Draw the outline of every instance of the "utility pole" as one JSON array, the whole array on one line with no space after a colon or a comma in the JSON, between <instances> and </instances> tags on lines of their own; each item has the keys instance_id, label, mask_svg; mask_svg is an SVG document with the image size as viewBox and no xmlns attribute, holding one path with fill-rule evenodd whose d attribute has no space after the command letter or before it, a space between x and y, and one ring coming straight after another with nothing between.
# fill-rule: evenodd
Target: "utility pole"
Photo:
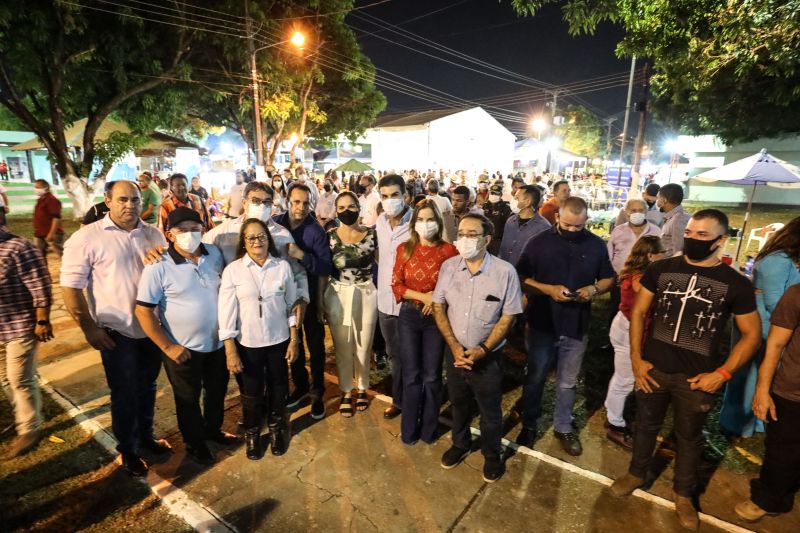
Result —
<instances>
[{"instance_id":1,"label":"utility pole","mask_svg":"<svg viewBox=\"0 0 800 533\"><path fill-rule=\"evenodd\" d=\"M640 115L639 126L634 151L634 156L631 175L631 180L630 195L638 191L639 174L647 120L647 113L649 86L650 65L646 62L644 68L643 97L638 103Z\"/></svg>"},{"instance_id":2,"label":"utility pole","mask_svg":"<svg viewBox=\"0 0 800 533\"><path fill-rule=\"evenodd\" d=\"M611 129L612 125L617 119L614 117L610 117L603 120L605 121L607 127L606 150L606 159L610 161L611 159L612 148L611 139Z\"/></svg>"},{"instance_id":3,"label":"utility pole","mask_svg":"<svg viewBox=\"0 0 800 533\"><path fill-rule=\"evenodd\" d=\"M631 104L633 84L636 62L636 56L632 56L627 96L625 111L622 137L620 151L617 179L617 188L619 188L621 178L624 152L627 134L628 134L628 127Z\"/></svg>"},{"instance_id":4,"label":"utility pole","mask_svg":"<svg viewBox=\"0 0 800 533\"><path fill-rule=\"evenodd\" d=\"M548 91L548 93L552 95L553 99L550 104L551 108L551 122L553 127L557 126L556 125L557 108L558 100L558 95L563 91L558 90ZM552 172L552 164L554 159L554 155L551 149L548 148L548 158L546 168L547 172Z\"/></svg>"},{"instance_id":5,"label":"utility pole","mask_svg":"<svg viewBox=\"0 0 800 533\"><path fill-rule=\"evenodd\" d=\"M251 29L251 22L249 16L249 9L248 0L244 0L245 18L248 47L250 55L252 85L253 91L254 132L255 138L254 146L257 166L262 169L264 164L263 158L262 145L262 127L260 113L260 95L254 43L253 39L254 35Z\"/></svg>"}]
</instances>

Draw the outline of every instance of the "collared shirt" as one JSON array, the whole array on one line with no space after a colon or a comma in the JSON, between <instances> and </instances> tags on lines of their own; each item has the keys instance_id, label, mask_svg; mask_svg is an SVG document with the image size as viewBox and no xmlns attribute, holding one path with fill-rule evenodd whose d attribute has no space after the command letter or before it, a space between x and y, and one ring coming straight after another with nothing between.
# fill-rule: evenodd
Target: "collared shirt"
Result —
<instances>
[{"instance_id":1,"label":"collared shirt","mask_svg":"<svg viewBox=\"0 0 800 533\"><path fill-rule=\"evenodd\" d=\"M32 245L28 240L0 229L0 342L5 342L33 333L36 325L36 308L44 308L52 305L52 284L46 261L39 250Z\"/></svg>"},{"instance_id":2,"label":"collared shirt","mask_svg":"<svg viewBox=\"0 0 800 533\"><path fill-rule=\"evenodd\" d=\"M167 242L158 229L139 220L136 228L129 232L117 227L108 213L103 219L81 228L66 241L61 269L60 282L62 286L81 290L88 289L87 294L90 313L99 326L113 329L130 338L140 339L146 337L134 315L135 302L138 290L138 284L144 267L143 258L147 252L157 246L167 247Z\"/></svg>"},{"instance_id":3,"label":"collared shirt","mask_svg":"<svg viewBox=\"0 0 800 533\"><path fill-rule=\"evenodd\" d=\"M622 270L628 257L633 247L640 237L648 235L660 236L661 232L660 228L656 225L649 222L645 222L645 226L641 234L637 236L634 232L629 223L625 223L614 228L607 244L609 258L616 273L619 274Z\"/></svg>"},{"instance_id":4,"label":"collared shirt","mask_svg":"<svg viewBox=\"0 0 800 533\"><path fill-rule=\"evenodd\" d=\"M512 215L506 222L502 240L499 251L498 256L516 267L525 244L532 238L551 227L551 224L543 217L539 213L535 213L530 219L521 219L518 214Z\"/></svg>"},{"instance_id":5,"label":"collared shirt","mask_svg":"<svg viewBox=\"0 0 800 533\"><path fill-rule=\"evenodd\" d=\"M214 223L206 205L201 198L191 193L187 193L187 201L183 202L177 198L173 193L163 199L159 212L158 225L162 231L166 231L167 219L170 213L179 207L184 207L195 210L199 214L204 226L207 231L214 227Z\"/></svg>"},{"instance_id":6,"label":"collared shirt","mask_svg":"<svg viewBox=\"0 0 800 533\"><path fill-rule=\"evenodd\" d=\"M244 220L244 215L237 218L228 218L224 220L213 229L203 235L202 243L214 245L219 248L223 256L225 265L229 264L236 260L236 254L241 230ZM288 261L293 271L299 297L309 302L309 288L306 270L294 259L288 256L288 244L296 242L287 228L277 223L273 219L269 219L267 225L281 259Z\"/></svg>"},{"instance_id":7,"label":"collared shirt","mask_svg":"<svg viewBox=\"0 0 800 533\"><path fill-rule=\"evenodd\" d=\"M251 348L272 346L288 339L290 335L290 327L295 326L297 321L291 310L298 296L291 269L287 261L269 256L261 267L247 255L228 265L223 272L219 294L219 339L224 340L234 338L242 345Z\"/></svg>"},{"instance_id":8,"label":"collared shirt","mask_svg":"<svg viewBox=\"0 0 800 533\"><path fill-rule=\"evenodd\" d=\"M399 315L400 305L394 298L392 290L392 275L397 253L398 246L408 240L410 236L410 228L409 223L413 214L413 209L406 207L400 222L392 229L387 213L383 213L377 218L376 227L378 239L378 310L382 313L395 316Z\"/></svg>"},{"instance_id":9,"label":"collared shirt","mask_svg":"<svg viewBox=\"0 0 800 533\"><path fill-rule=\"evenodd\" d=\"M183 257L171 243L162 261L145 266L139 284L136 303L148 307L159 306L159 315L163 328L172 342L196 352L211 352L220 348L222 344L218 337L217 303L221 277L224 265L222 255L218 248L211 245L200 245L200 255L197 265Z\"/></svg>"},{"instance_id":10,"label":"collared shirt","mask_svg":"<svg viewBox=\"0 0 800 533\"><path fill-rule=\"evenodd\" d=\"M614 277L614 271L609 260L607 249L602 239L586 230L582 230L575 240L569 241L558 232L558 228L554 227L529 240L525 246L517 266L521 278L531 278L540 283L552 285L564 285L572 292L601 280ZM548 296L538 294L531 297L528 309L528 320L532 329L577 339L582 338L588 331L591 304L576 302L557 302Z\"/></svg>"},{"instance_id":11,"label":"collared shirt","mask_svg":"<svg viewBox=\"0 0 800 533\"><path fill-rule=\"evenodd\" d=\"M298 263L307 273L308 295L316 297L319 277L332 275L332 262L328 235L313 215L309 214L301 224L295 228L291 229L288 212L273 217L273 222L289 231L296 245L304 252L304 258Z\"/></svg>"},{"instance_id":12,"label":"collared shirt","mask_svg":"<svg viewBox=\"0 0 800 533\"><path fill-rule=\"evenodd\" d=\"M447 316L454 334L459 343L467 349L475 347L486 340L494 327L503 315L517 315L523 312L519 279L515 270L509 263L486 253L479 269L475 274L470 273L464 258L460 256L452 257L443 263L432 299L434 303L447 304ZM506 344L504 339L500 344L491 348L494 350Z\"/></svg>"},{"instance_id":13,"label":"collared shirt","mask_svg":"<svg viewBox=\"0 0 800 533\"><path fill-rule=\"evenodd\" d=\"M648 207L646 215L646 220L654 224L660 228L664 225L664 215L659 208L654 202L653 205Z\"/></svg>"},{"instance_id":14,"label":"collared shirt","mask_svg":"<svg viewBox=\"0 0 800 533\"><path fill-rule=\"evenodd\" d=\"M319 197L315 211L318 217L319 218L328 220L336 218L336 210L335 203L338 195L332 191L328 193L324 193Z\"/></svg>"},{"instance_id":15,"label":"collared shirt","mask_svg":"<svg viewBox=\"0 0 800 533\"><path fill-rule=\"evenodd\" d=\"M368 195L363 195L359 197L360 205L360 215L362 219L362 224L369 227L375 226L378 217L377 206L380 202L380 194L374 190Z\"/></svg>"},{"instance_id":16,"label":"collared shirt","mask_svg":"<svg viewBox=\"0 0 800 533\"><path fill-rule=\"evenodd\" d=\"M662 244L667 253L667 257L674 256L682 252L684 235L685 230L691 215L684 210L682 204L676 207L664 214L664 223L661 229L662 234L661 236Z\"/></svg>"},{"instance_id":17,"label":"collared shirt","mask_svg":"<svg viewBox=\"0 0 800 533\"><path fill-rule=\"evenodd\" d=\"M142 204L142 211L146 210L150 206L154 207L153 208L151 213L144 221L150 224L156 224L158 221L159 212L162 201L161 191L157 188L159 187L152 181L145 189L141 190Z\"/></svg>"}]
</instances>

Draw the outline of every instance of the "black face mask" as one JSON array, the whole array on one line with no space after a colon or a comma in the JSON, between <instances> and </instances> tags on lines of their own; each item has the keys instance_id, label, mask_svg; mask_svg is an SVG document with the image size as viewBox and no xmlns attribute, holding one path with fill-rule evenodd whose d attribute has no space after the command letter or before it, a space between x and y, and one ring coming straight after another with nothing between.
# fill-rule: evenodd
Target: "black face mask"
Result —
<instances>
[{"instance_id":1,"label":"black face mask","mask_svg":"<svg viewBox=\"0 0 800 533\"><path fill-rule=\"evenodd\" d=\"M365 187L360 184L356 184L355 187L355 191L358 195L362 195L365 194L366 190L366 187Z\"/></svg>"},{"instance_id":2,"label":"black face mask","mask_svg":"<svg viewBox=\"0 0 800 533\"><path fill-rule=\"evenodd\" d=\"M330 192L332 189L331 185L327 184L323 186L325 187L324 188L325 192Z\"/></svg>"},{"instance_id":3,"label":"black face mask","mask_svg":"<svg viewBox=\"0 0 800 533\"><path fill-rule=\"evenodd\" d=\"M649 209L653 209L652 208L655 204L655 202L646 201L647 204Z\"/></svg>"},{"instance_id":4,"label":"black face mask","mask_svg":"<svg viewBox=\"0 0 800 533\"><path fill-rule=\"evenodd\" d=\"M347 210L342 212L337 215L338 220L343 224L347 226L350 226L356 223L359 217L359 212L350 210Z\"/></svg>"},{"instance_id":5,"label":"black face mask","mask_svg":"<svg viewBox=\"0 0 800 533\"><path fill-rule=\"evenodd\" d=\"M723 236L719 236L712 240L701 240L690 238L684 238L684 247L683 254L689 259L693 261L702 261L718 251L718 249L711 250L712 248Z\"/></svg>"},{"instance_id":6,"label":"black face mask","mask_svg":"<svg viewBox=\"0 0 800 533\"><path fill-rule=\"evenodd\" d=\"M578 239L582 235L583 230L577 231L571 231L565 230L559 226L558 230L561 236L566 240L572 242Z\"/></svg>"}]
</instances>

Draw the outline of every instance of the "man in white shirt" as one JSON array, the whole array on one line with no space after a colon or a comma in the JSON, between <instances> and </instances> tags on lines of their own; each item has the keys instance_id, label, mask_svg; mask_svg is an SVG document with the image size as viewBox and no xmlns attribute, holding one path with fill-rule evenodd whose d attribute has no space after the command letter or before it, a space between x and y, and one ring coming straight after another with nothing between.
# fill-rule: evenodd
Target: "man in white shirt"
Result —
<instances>
[{"instance_id":1,"label":"man in white shirt","mask_svg":"<svg viewBox=\"0 0 800 533\"><path fill-rule=\"evenodd\" d=\"M359 178L359 184L363 192L359 198L361 211L362 224L368 227L374 227L378 217L377 207L381 200L380 194L375 189L376 182L374 176L370 175L364 175Z\"/></svg>"},{"instance_id":2,"label":"man in white shirt","mask_svg":"<svg viewBox=\"0 0 800 533\"><path fill-rule=\"evenodd\" d=\"M326 180L323 187L324 191L319 197L315 211L315 212L320 223L324 228L331 221L337 217L335 204L337 196L332 184L329 180Z\"/></svg>"},{"instance_id":3,"label":"man in white shirt","mask_svg":"<svg viewBox=\"0 0 800 533\"><path fill-rule=\"evenodd\" d=\"M311 210L314 211L318 202L320 195L317 183L313 176L308 176L304 168L298 167L295 171L297 180L296 181L307 186L310 191L310 202Z\"/></svg>"},{"instance_id":4,"label":"man in white shirt","mask_svg":"<svg viewBox=\"0 0 800 533\"><path fill-rule=\"evenodd\" d=\"M148 467L138 454L142 449L158 454L170 451L170 445L153 437L153 421L157 378L161 365L161 351L145 334L134 314L138 285L144 265L142 259L147 251L157 246L166 247L166 241L158 229L141 221L141 194L135 182L117 180L107 193L105 201L110 210L104 218L81 228L65 244L60 280L66 307L81 328L89 345L100 351L111 395L112 430L119 443L117 450L121 453L123 466L133 476L145 476ZM89 297L88 302L84 294L85 289Z\"/></svg>"}]
</instances>

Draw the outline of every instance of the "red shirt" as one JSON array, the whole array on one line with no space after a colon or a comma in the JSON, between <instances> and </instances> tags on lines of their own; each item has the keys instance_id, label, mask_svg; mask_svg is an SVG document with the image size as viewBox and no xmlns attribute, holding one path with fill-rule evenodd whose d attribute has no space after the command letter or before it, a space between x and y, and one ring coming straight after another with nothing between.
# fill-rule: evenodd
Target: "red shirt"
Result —
<instances>
[{"instance_id":1,"label":"red shirt","mask_svg":"<svg viewBox=\"0 0 800 533\"><path fill-rule=\"evenodd\" d=\"M553 197L542 205L538 213L550 222L551 226L556 224L555 216L559 210L559 206L555 197Z\"/></svg>"},{"instance_id":2,"label":"red shirt","mask_svg":"<svg viewBox=\"0 0 800 533\"><path fill-rule=\"evenodd\" d=\"M49 234L52 224L53 219L61 218L61 203L53 194L48 192L39 197L35 206L33 219L34 233L35 237L44 238ZM63 233L63 229L59 229L56 233Z\"/></svg>"},{"instance_id":3,"label":"red shirt","mask_svg":"<svg viewBox=\"0 0 800 533\"><path fill-rule=\"evenodd\" d=\"M423 293L432 292L436 286L441 265L448 259L458 255L457 249L450 243L444 242L435 246L425 246L417 244L408 260L405 259L404 244L398 246L395 265L393 269L392 282L392 289L398 303L402 301L404 292L408 289Z\"/></svg>"},{"instance_id":4,"label":"red shirt","mask_svg":"<svg viewBox=\"0 0 800 533\"><path fill-rule=\"evenodd\" d=\"M623 276L620 281L620 302L619 309L630 321L631 313L636 297L637 293L634 289L634 282L638 282L641 278L643 274L641 272L636 274Z\"/></svg>"}]
</instances>

